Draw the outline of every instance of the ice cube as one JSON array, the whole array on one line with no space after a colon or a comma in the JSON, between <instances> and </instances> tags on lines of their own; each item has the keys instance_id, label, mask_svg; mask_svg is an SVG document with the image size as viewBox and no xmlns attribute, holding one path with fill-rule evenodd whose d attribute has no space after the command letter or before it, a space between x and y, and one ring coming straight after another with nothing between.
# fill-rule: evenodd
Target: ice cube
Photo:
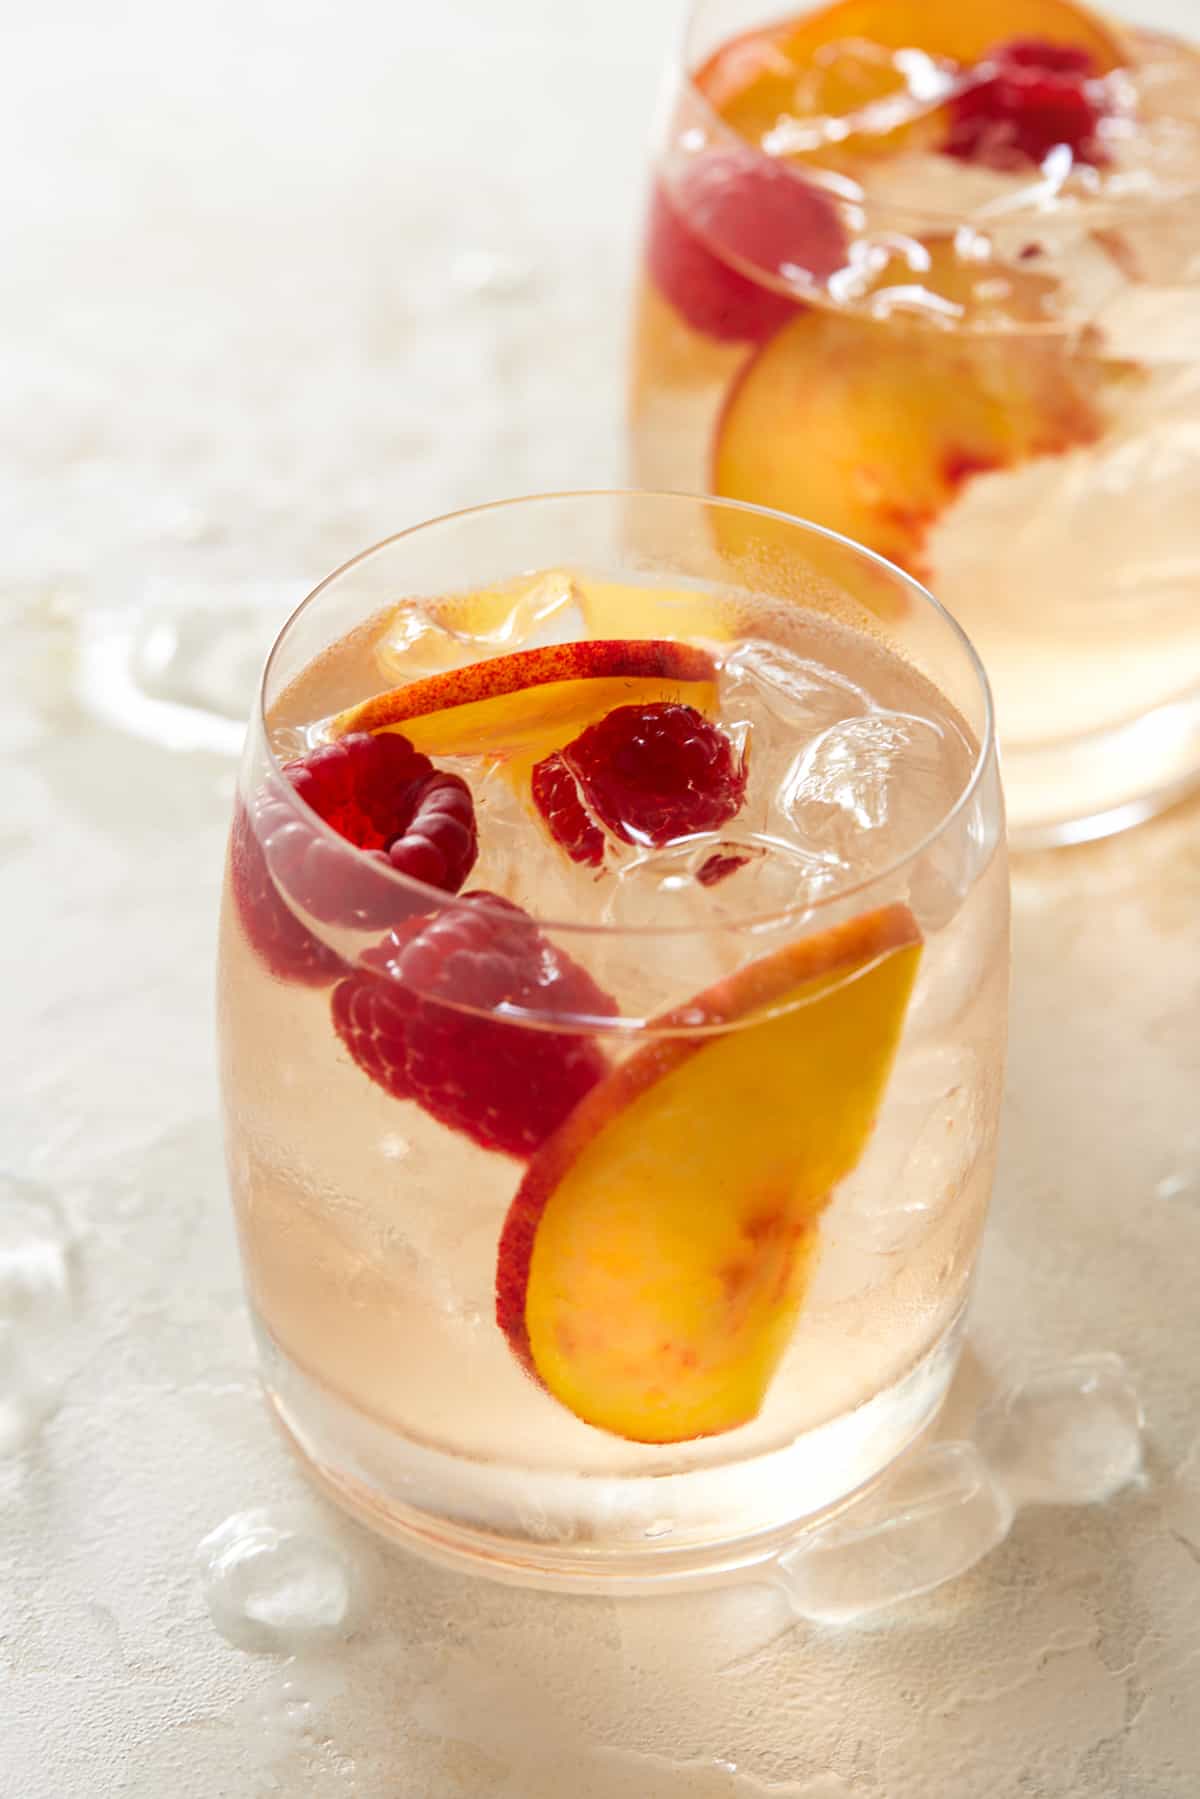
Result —
<instances>
[{"instance_id":1,"label":"ice cube","mask_svg":"<svg viewBox=\"0 0 1200 1799\"><path fill-rule=\"evenodd\" d=\"M69 1257L71 1234L67 1216L51 1191L35 1183L4 1177L0 1181L0 1455L11 1455L23 1448L58 1407L65 1384L66 1332L73 1314Z\"/></svg>"},{"instance_id":2,"label":"ice cube","mask_svg":"<svg viewBox=\"0 0 1200 1799\"><path fill-rule=\"evenodd\" d=\"M43 1425L58 1410L63 1390L63 1384L45 1369L36 1353L15 1328L0 1325L0 1458L15 1455L29 1444Z\"/></svg>"},{"instance_id":3,"label":"ice cube","mask_svg":"<svg viewBox=\"0 0 1200 1799\"><path fill-rule=\"evenodd\" d=\"M1139 1476L1143 1466L1142 1409L1128 1369L1120 1355L1095 1352L1035 1372L980 1423L979 1445L998 1478L1003 1481L1016 1503L1083 1504L1102 1503Z\"/></svg>"},{"instance_id":4,"label":"ice cube","mask_svg":"<svg viewBox=\"0 0 1200 1799\"><path fill-rule=\"evenodd\" d=\"M312 1642L338 1631L347 1620L352 1598L352 1574L348 1561L335 1544L308 1529L277 1518L262 1508L233 1514L200 1541L196 1553L205 1599L215 1628L234 1646L257 1652L288 1655L299 1652Z\"/></svg>"},{"instance_id":5,"label":"ice cube","mask_svg":"<svg viewBox=\"0 0 1200 1799\"><path fill-rule=\"evenodd\" d=\"M984 1138L979 1069L975 1053L946 1045L914 1052L899 1073L864 1157L840 1193L837 1233L877 1253L892 1253L913 1244L957 1196L979 1153Z\"/></svg>"},{"instance_id":6,"label":"ice cube","mask_svg":"<svg viewBox=\"0 0 1200 1799\"><path fill-rule=\"evenodd\" d=\"M551 570L476 596L460 605L452 601L435 609L416 602L398 606L373 651L377 664L384 674L395 679L412 679L463 666L479 657L568 640L580 636L583 626L580 591L572 576L564 570Z\"/></svg>"},{"instance_id":7,"label":"ice cube","mask_svg":"<svg viewBox=\"0 0 1200 1799\"><path fill-rule=\"evenodd\" d=\"M808 736L844 719L867 713L870 702L862 689L845 676L769 641L750 639L734 650L724 663L721 678L721 707L723 717L736 716L742 706L752 718L762 707L794 731L801 730Z\"/></svg>"},{"instance_id":8,"label":"ice cube","mask_svg":"<svg viewBox=\"0 0 1200 1799\"><path fill-rule=\"evenodd\" d=\"M829 728L800 752L785 775L778 802L784 816L803 842L820 851L831 851L865 872L865 860L889 859L916 845L961 788L959 764L967 750L952 743L948 731L930 721L905 713L877 712L845 720Z\"/></svg>"},{"instance_id":9,"label":"ice cube","mask_svg":"<svg viewBox=\"0 0 1200 1799\"><path fill-rule=\"evenodd\" d=\"M1008 1495L992 1475L973 1443L943 1442L915 1453L879 1487L803 1539L777 1563L777 1576L796 1614L817 1622L846 1623L868 1617L958 1578L998 1546L1010 1530L1015 1509Z\"/></svg>"},{"instance_id":10,"label":"ice cube","mask_svg":"<svg viewBox=\"0 0 1200 1799\"><path fill-rule=\"evenodd\" d=\"M819 856L780 838L755 831L695 835L659 849L638 850L618 868L603 905L603 922L628 928L660 926L665 919L675 926L715 926L782 913L799 915L833 890L846 873L835 860Z\"/></svg>"}]
</instances>

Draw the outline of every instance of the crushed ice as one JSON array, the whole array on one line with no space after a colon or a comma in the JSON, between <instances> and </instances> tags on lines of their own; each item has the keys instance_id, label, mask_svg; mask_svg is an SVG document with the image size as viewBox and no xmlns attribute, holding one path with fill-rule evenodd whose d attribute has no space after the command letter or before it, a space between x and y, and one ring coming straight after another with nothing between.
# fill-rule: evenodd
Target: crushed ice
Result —
<instances>
[{"instance_id":1,"label":"crushed ice","mask_svg":"<svg viewBox=\"0 0 1200 1799\"><path fill-rule=\"evenodd\" d=\"M1141 1475L1143 1457L1143 1411L1126 1365L1117 1354L1099 1353L1079 1357L1035 1372L1003 1400L982 1422L980 1442L990 1464L1018 1504L1096 1504L1109 1499Z\"/></svg>"},{"instance_id":2,"label":"crushed ice","mask_svg":"<svg viewBox=\"0 0 1200 1799\"><path fill-rule=\"evenodd\" d=\"M904 1460L882 1484L827 1522L806 1533L776 1564L776 1576L796 1614L814 1622L841 1624L864 1620L961 1577L1006 1539L1019 1506L1030 1504L1085 1505L1104 1503L1140 1476L1143 1463L1143 1413L1127 1367L1116 1354L1097 1352L1034 1372L981 1418L977 1441L944 1441L927 1446Z\"/></svg>"},{"instance_id":3,"label":"crushed ice","mask_svg":"<svg viewBox=\"0 0 1200 1799\"><path fill-rule=\"evenodd\" d=\"M234 1646L259 1653L290 1655L341 1630L348 1618L353 1596L353 1575L348 1560L334 1543L304 1526L260 1508L233 1514L202 1539L195 1552L204 1595L215 1629Z\"/></svg>"}]
</instances>

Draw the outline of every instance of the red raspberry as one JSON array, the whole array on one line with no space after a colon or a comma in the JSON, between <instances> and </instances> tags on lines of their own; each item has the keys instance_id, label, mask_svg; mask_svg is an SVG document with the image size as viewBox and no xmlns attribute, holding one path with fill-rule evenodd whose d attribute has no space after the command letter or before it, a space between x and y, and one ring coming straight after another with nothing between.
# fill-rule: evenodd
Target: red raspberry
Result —
<instances>
[{"instance_id":1,"label":"red raspberry","mask_svg":"<svg viewBox=\"0 0 1200 1799\"><path fill-rule=\"evenodd\" d=\"M316 815L365 855L353 860L323 835L295 825L294 814L263 842L273 874L300 906L324 922L362 929L381 928L412 912L429 910L415 895L411 903L382 870L392 869L447 892L458 892L475 861L477 852L473 799L461 777L441 772L400 733L355 733L319 747L282 771L297 794Z\"/></svg>"},{"instance_id":2,"label":"red raspberry","mask_svg":"<svg viewBox=\"0 0 1200 1799\"><path fill-rule=\"evenodd\" d=\"M260 844L244 804L237 799L230 841L230 872L233 897L248 941L271 972L280 978L315 988L331 984L346 968L342 958L312 934L293 913L273 884Z\"/></svg>"},{"instance_id":3,"label":"red raspberry","mask_svg":"<svg viewBox=\"0 0 1200 1799\"><path fill-rule=\"evenodd\" d=\"M587 729L553 759L575 778L582 801L602 824L623 841L659 846L681 837L717 829L737 813L745 796L747 769L727 735L690 706L658 701L650 705L618 707ZM580 841L578 823L566 809L569 836L557 838L574 858L581 859L572 846ZM563 814L542 812L551 831L557 837Z\"/></svg>"},{"instance_id":4,"label":"red raspberry","mask_svg":"<svg viewBox=\"0 0 1200 1799\"><path fill-rule=\"evenodd\" d=\"M721 151L691 161L671 194L659 183L652 196L646 250L649 273L661 292L694 329L721 341L761 342L798 309L798 302L743 273L736 263L777 277L785 268L822 284L846 261L846 235L838 212L828 193L806 181L787 166L757 153Z\"/></svg>"},{"instance_id":5,"label":"red raspberry","mask_svg":"<svg viewBox=\"0 0 1200 1799\"><path fill-rule=\"evenodd\" d=\"M333 1024L354 1061L375 1082L396 1098L416 1100L430 1115L484 1147L524 1158L533 1153L604 1074L609 1063L593 1039L585 1035L520 1025L494 1015L499 1009L549 1025L564 1015L605 1019L618 1009L584 969L542 935L535 921L522 909L489 892L473 892L434 916L407 920L363 956L358 967L336 987L332 1000Z\"/></svg>"},{"instance_id":6,"label":"red raspberry","mask_svg":"<svg viewBox=\"0 0 1200 1799\"><path fill-rule=\"evenodd\" d=\"M473 799L462 778L439 771L401 735L358 733L320 747L283 768L282 776L306 806L300 810L278 780L269 781L254 798L252 818L241 806L235 824L234 891L248 936L274 971L285 978L309 979L295 970L323 968L325 980L335 978L343 963L331 953L318 956L316 939L291 913L278 887L301 909L323 922L356 929L378 929L428 908L422 896L408 893L388 874L393 869L448 893L459 890L477 854ZM354 857L310 823L311 811L362 854Z\"/></svg>"},{"instance_id":7,"label":"red raspberry","mask_svg":"<svg viewBox=\"0 0 1200 1799\"><path fill-rule=\"evenodd\" d=\"M532 774L532 797L552 835L573 861L583 865L598 867L603 863L604 833L590 818L581 800L576 779L560 754L554 753L535 765Z\"/></svg>"},{"instance_id":8,"label":"red raspberry","mask_svg":"<svg viewBox=\"0 0 1200 1799\"><path fill-rule=\"evenodd\" d=\"M950 133L943 148L950 156L1004 170L1040 165L1055 146L1067 145L1076 161L1100 167L1107 159L1098 135L1105 112L1103 93L1096 80L1096 64L1087 50L1021 38L999 45L977 67L978 78L952 101Z\"/></svg>"}]
</instances>

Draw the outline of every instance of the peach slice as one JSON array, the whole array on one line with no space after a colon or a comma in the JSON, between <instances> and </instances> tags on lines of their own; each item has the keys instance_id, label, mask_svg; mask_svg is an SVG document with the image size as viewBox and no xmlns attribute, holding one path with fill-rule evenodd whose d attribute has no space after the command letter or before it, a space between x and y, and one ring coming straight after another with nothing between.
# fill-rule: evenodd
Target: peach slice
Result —
<instances>
[{"instance_id":1,"label":"peach slice","mask_svg":"<svg viewBox=\"0 0 1200 1799\"><path fill-rule=\"evenodd\" d=\"M863 543L920 578L926 574L924 547L932 525L970 477L1095 442L1104 429L1103 393L1115 374L1088 358L1072 358L1055 337L945 330L894 314L885 321L814 311L799 314L757 352L731 387L717 426L711 477L712 491L800 515Z\"/></svg>"},{"instance_id":2,"label":"peach slice","mask_svg":"<svg viewBox=\"0 0 1200 1799\"><path fill-rule=\"evenodd\" d=\"M905 91L905 80L888 53L872 63L859 56L848 66L835 54L837 44L871 45L883 54L911 48L964 65L975 64L1000 42L1027 38L1089 52L1097 74L1107 74L1129 61L1127 49L1117 29L1072 0L839 0L834 4L767 30L751 33L722 46L697 73L696 82L731 127L750 142L760 143L787 118L849 117ZM861 134L821 150L822 161L840 162L839 149L889 151L921 142L933 148L942 132L938 102L914 110L906 124Z\"/></svg>"},{"instance_id":3,"label":"peach slice","mask_svg":"<svg viewBox=\"0 0 1200 1799\"><path fill-rule=\"evenodd\" d=\"M535 648L479 661L388 690L339 714L331 726L335 737L356 731L400 731L422 752L435 756L496 754L534 759L559 747L588 723L620 705L670 700L693 705L707 714L715 703L716 667L709 652L687 643L657 639L639 640L590 640Z\"/></svg>"},{"instance_id":4,"label":"peach slice","mask_svg":"<svg viewBox=\"0 0 1200 1799\"><path fill-rule=\"evenodd\" d=\"M654 1030L694 1034L658 1036L598 1083L535 1155L509 1210L499 1246L496 1316L516 1355L555 1397L584 1421L632 1441L667 1443L733 1430L756 1416L793 1329L814 1258L818 1220L836 1186L857 1164L869 1137L895 1052L921 951L920 933L908 908L896 904L797 942L738 971L655 1024Z\"/></svg>"}]
</instances>

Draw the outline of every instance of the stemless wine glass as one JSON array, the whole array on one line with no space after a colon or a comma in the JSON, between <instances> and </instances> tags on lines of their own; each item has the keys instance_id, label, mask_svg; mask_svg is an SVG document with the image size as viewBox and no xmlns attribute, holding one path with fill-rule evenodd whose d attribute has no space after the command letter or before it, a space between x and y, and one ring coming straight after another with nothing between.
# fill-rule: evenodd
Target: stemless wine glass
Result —
<instances>
[{"instance_id":1,"label":"stemless wine glass","mask_svg":"<svg viewBox=\"0 0 1200 1799\"><path fill-rule=\"evenodd\" d=\"M784 24L768 0L694 0L658 143L633 355L632 424L636 478L648 485L707 491L781 508L847 533L927 581L975 640L995 687L1012 839L1025 846L1097 837L1156 811L1196 785L1200 770L1200 288L1200 51L1176 38L1066 0L839 0L794 8Z\"/></svg>"},{"instance_id":2,"label":"stemless wine glass","mask_svg":"<svg viewBox=\"0 0 1200 1799\"><path fill-rule=\"evenodd\" d=\"M269 1402L317 1479L344 1505L400 1540L501 1577L608 1590L717 1575L776 1553L796 1527L878 1476L935 1415L952 1373L992 1176L1006 1027L1009 889L987 681L963 632L912 579L835 535L761 509L675 495L591 493L514 501L437 520L378 544L325 580L286 623L266 665L237 798L222 912L219 1003L229 1171Z\"/></svg>"}]
</instances>

